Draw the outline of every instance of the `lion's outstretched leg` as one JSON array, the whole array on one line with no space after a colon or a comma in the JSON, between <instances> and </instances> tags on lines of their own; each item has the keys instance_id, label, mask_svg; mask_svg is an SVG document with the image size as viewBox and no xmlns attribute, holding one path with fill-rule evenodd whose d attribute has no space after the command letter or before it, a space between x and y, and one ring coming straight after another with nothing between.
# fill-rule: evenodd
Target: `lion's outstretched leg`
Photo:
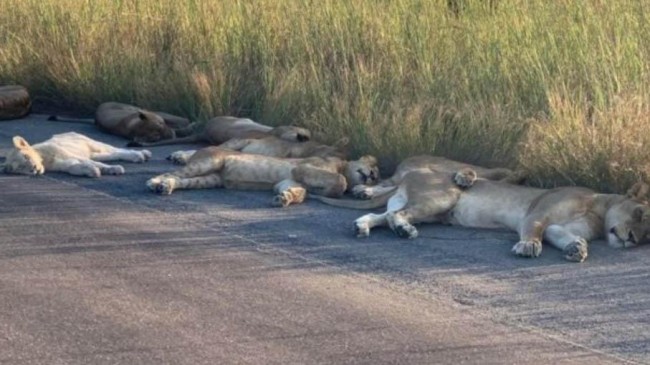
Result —
<instances>
[{"instance_id":1,"label":"lion's outstretched leg","mask_svg":"<svg viewBox=\"0 0 650 365\"><path fill-rule=\"evenodd\" d=\"M379 196L392 191L395 189L395 185L388 185L384 186L378 185L374 186L362 185L357 185L352 188L352 193L356 198L363 199L370 199L376 196Z\"/></svg>"},{"instance_id":2,"label":"lion's outstretched leg","mask_svg":"<svg viewBox=\"0 0 650 365\"><path fill-rule=\"evenodd\" d=\"M521 239L512 247L511 251L516 255L524 257L538 257L542 251L542 236L547 224L544 219L533 216L534 217L526 217L522 223L519 233Z\"/></svg>"},{"instance_id":3,"label":"lion's outstretched leg","mask_svg":"<svg viewBox=\"0 0 650 365\"><path fill-rule=\"evenodd\" d=\"M137 163L141 163L149 160L152 155L150 151L146 150L134 150L114 148L111 152L94 153L90 158L95 161L115 161L119 160Z\"/></svg>"},{"instance_id":4,"label":"lion's outstretched leg","mask_svg":"<svg viewBox=\"0 0 650 365\"><path fill-rule=\"evenodd\" d=\"M588 244L584 234L589 232L580 232L582 227L577 225L573 228L571 224L567 226L556 225L554 224L547 227L544 232L544 239L551 244L564 252L566 259L570 261L581 262L587 258L588 254Z\"/></svg>"},{"instance_id":5,"label":"lion's outstretched leg","mask_svg":"<svg viewBox=\"0 0 650 365\"><path fill-rule=\"evenodd\" d=\"M335 198L342 196L347 189L347 181L343 175L336 173L330 172L326 170L310 166L306 166L302 165L293 169L292 173L293 177L296 182L304 184L309 192L319 195Z\"/></svg>"},{"instance_id":6,"label":"lion's outstretched leg","mask_svg":"<svg viewBox=\"0 0 650 365\"><path fill-rule=\"evenodd\" d=\"M191 162L185 166L178 170L174 171L168 174L176 176L180 178L187 178L198 177L219 172L223 167L225 162L224 158L215 156L214 158L205 159Z\"/></svg>"},{"instance_id":7,"label":"lion's outstretched leg","mask_svg":"<svg viewBox=\"0 0 650 365\"><path fill-rule=\"evenodd\" d=\"M180 165L186 165L191 157L196 153L196 150L179 150L181 151L176 151L170 154L166 159L171 161L172 163Z\"/></svg>"},{"instance_id":8,"label":"lion's outstretched leg","mask_svg":"<svg viewBox=\"0 0 650 365\"><path fill-rule=\"evenodd\" d=\"M161 195L170 195L173 191L181 189L202 189L223 187L223 182L221 176L218 174L211 174L189 178L183 178L170 174L163 174L148 180L146 184L149 189Z\"/></svg>"},{"instance_id":9,"label":"lion's outstretched leg","mask_svg":"<svg viewBox=\"0 0 650 365\"><path fill-rule=\"evenodd\" d=\"M274 186L274 191L276 194L272 202L272 206L285 207L291 204L299 204L304 202L307 192L305 188L299 183L293 180L289 179L285 179Z\"/></svg>"}]
</instances>

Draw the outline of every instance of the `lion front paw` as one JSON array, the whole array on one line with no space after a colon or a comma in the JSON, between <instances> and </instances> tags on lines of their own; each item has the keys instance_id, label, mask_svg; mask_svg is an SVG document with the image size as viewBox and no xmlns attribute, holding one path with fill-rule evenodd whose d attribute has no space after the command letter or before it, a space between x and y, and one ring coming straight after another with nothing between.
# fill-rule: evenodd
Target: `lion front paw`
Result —
<instances>
[{"instance_id":1,"label":"lion front paw","mask_svg":"<svg viewBox=\"0 0 650 365\"><path fill-rule=\"evenodd\" d=\"M477 179L477 173L472 169L468 168L464 168L456 173L454 176L454 183L461 188L466 189L471 187Z\"/></svg>"},{"instance_id":2,"label":"lion front paw","mask_svg":"<svg viewBox=\"0 0 650 365\"><path fill-rule=\"evenodd\" d=\"M150 160L152 156L152 152L148 150L142 150L139 152L141 152L144 158L144 161L146 161Z\"/></svg>"},{"instance_id":3,"label":"lion front paw","mask_svg":"<svg viewBox=\"0 0 650 365\"><path fill-rule=\"evenodd\" d=\"M587 241L581 238L571 243L564 248L565 258L570 261L579 262L583 262L587 258L588 254L588 246Z\"/></svg>"},{"instance_id":4,"label":"lion front paw","mask_svg":"<svg viewBox=\"0 0 650 365\"><path fill-rule=\"evenodd\" d=\"M515 244L512 248L512 252L516 255L524 257L538 257L541 253L542 249L542 245L541 241L537 240L530 240L528 241L520 241Z\"/></svg>"},{"instance_id":5,"label":"lion front paw","mask_svg":"<svg viewBox=\"0 0 650 365\"><path fill-rule=\"evenodd\" d=\"M172 153L167 157L167 161L168 160L175 164L180 165L186 165L189 159L186 154L182 151L177 151Z\"/></svg>"},{"instance_id":6,"label":"lion front paw","mask_svg":"<svg viewBox=\"0 0 650 365\"><path fill-rule=\"evenodd\" d=\"M177 179L170 177L155 177L148 180L146 184L149 189L154 192L161 195L169 195L172 193L176 186Z\"/></svg>"},{"instance_id":7,"label":"lion front paw","mask_svg":"<svg viewBox=\"0 0 650 365\"><path fill-rule=\"evenodd\" d=\"M284 207L282 208L289 206L292 202L291 195L287 192L283 192L276 195L271 202L272 206L279 207Z\"/></svg>"},{"instance_id":8,"label":"lion front paw","mask_svg":"<svg viewBox=\"0 0 650 365\"><path fill-rule=\"evenodd\" d=\"M356 221L354 223L354 231L357 238L363 238L368 237L370 233L370 229L367 223Z\"/></svg>"},{"instance_id":9,"label":"lion front paw","mask_svg":"<svg viewBox=\"0 0 650 365\"><path fill-rule=\"evenodd\" d=\"M372 188L365 185L357 185L352 188L352 193L355 198L362 199L371 199L373 196L373 192Z\"/></svg>"},{"instance_id":10,"label":"lion front paw","mask_svg":"<svg viewBox=\"0 0 650 365\"><path fill-rule=\"evenodd\" d=\"M408 224L401 224L403 225L399 225L395 226L394 230L397 235L402 238L414 239L418 237L418 232L414 225Z\"/></svg>"}]
</instances>

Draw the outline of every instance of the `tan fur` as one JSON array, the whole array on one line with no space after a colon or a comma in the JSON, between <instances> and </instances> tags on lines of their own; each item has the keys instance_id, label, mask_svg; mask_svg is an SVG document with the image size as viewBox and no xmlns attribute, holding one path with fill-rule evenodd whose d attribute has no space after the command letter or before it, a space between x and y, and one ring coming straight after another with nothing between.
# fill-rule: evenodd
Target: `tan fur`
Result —
<instances>
[{"instance_id":1,"label":"tan fur","mask_svg":"<svg viewBox=\"0 0 650 365\"><path fill-rule=\"evenodd\" d=\"M177 189L215 188L269 190L275 189L277 195L274 204L283 206L303 202L306 192L332 197L339 197L350 187L360 183L371 184L376 183L378 176L377 160L371 156L365 156L355 161L348 161L335 157L315 157L291 159L249 154L217 147L209 147L197 151L190 159L185 167L172 173L157 176L147 181L147 186L153 191L163 194L170 194Z\"/></svg>"},{"instance_id":2,"label":"tan fur","mask_svg":"<svg viewBox=\"0 0 650 365\"><path fill-rule=\"evenodd\" d=\"M27 90L25 87L18 85L7 85L5 86L0 86L0 120L13 119L21 118L28 114L31 108L31 99Z\"/></svg>"},{"instance_id":3,"label":"tan fur","mask_svg":"<svg viewBox=\"0 0 650 365\"><path fill-rule=\"evenodd\" d=\"M124 167L117 165L107 165L100 161L107 161L120 160L139 163L144 162L151 157L151 153L146 150L139 151L117 148L91 139L78 133L70 132L71 133L58 134L43 142L32 146L26 140L19 136L13 138L14 148L8 154L4 163L0 166L0 170L6 173L34 175L40 175L47 171L66 172L73 175L93 177L98 177L104 174L119 175L124 173Z\"/></svg>"},{"instance_id":4,"label":"tan fur","mask_svg":"<svg viewBox=\"0 0 650 365\"><path fill-rule=\"evenodd\" d=\"M233 139L259 139L272 136L288 141L294 141L301 142L309 140L312 137L310 131L303 128L291 126L284 126L272 127L255 122L249 119L226 116L216 117L202 124L196 123L180 131L178 131L187 137L163 140L153 143L140 143L139 146L154 146L174 144L203 142L216 146Z\"/></svg>"},{"instance_id":5,"label":"tan fur","mask_svg":"<svg viewBox=\"0 0 650 365\"><path fill-rule=\"evenodd\" d=\"M232 139L218 146L220 148L238 151L249 154L253 154L283 158L328 157L336 157L341 159L345 159L346 155L340 147L347 144L347 139L343 139L333 146L328 145L313 141L300 142L285 140L275 136L268 136L260 139ZM177 164L185 165L197 150L184 150L172 153L167 159Z\"/></svg>"},{"instance_id":6,"label":"tan fur","mask_svg":"<svg viewBox=\"0 0 650 365\"><path fill-rule=\"evenodd\" d=\"M186 118L181 117L162 112L153 112L132 105L114 102L108 102L100 104L96 111L94 122L97 127L108 133L120 136L131 140L136 144L140 143L153 142L165 139L176 138L178 129L186 128L190 125L190 121ZM92 120L84 119L69 118L57 116L51 116L48 120L70 122L92 123ZM178 132L179 136L183 136L182 132Z\"/></svg>"},{"instance_id":7,"label":"tan fur","mask_svg":"<svg viewBox=\"0 0 650 365\"><path fill-rule=\"evenodd\" d=\"M421 170L409 172L403 176L397 188L388 194L387 211L382 214L367 214L354 221L358 237L367 237L372 227L387 225L402 237L413 238L418 236L414 224L422 223L442 222L471 227L490 228L506 228L518 232L520 238L512 250L517 256L536 257L541 254L543 240L562 250L568 260L581 262L588 256L588 241L605 237L610 245L617 247L631 247L648 241L650 232L650 208L645 201L640 200L638 194L648 191L647 187L638 187L630 192L631 197L615 194L600 194L585 188L567 187L548 190L509 184L505 182L476 178L476 172L466 168L452 177L445 173Z\"/></svg>"}]
</instances>

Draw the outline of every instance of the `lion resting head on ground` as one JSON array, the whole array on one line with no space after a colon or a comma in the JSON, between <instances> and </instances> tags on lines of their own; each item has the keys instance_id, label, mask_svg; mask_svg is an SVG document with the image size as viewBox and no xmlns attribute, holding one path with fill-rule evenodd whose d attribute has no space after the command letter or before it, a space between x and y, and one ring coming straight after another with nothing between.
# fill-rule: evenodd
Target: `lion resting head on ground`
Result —
<instances>
[{"instance_id":1,"label":"lion resting head on ground","mask_svg":"<svg viewBox=\"0 0 650 365\"><path fill-rule=\"evenodd\" d=\"M19 136L13 137L14 148L6 155L4 163L0 165L0 171L5 173L29 175L41 175L48 171L65 172L74 175L92 177L98 177L103 174L118 175L124 174L124 168L119 165L106 165L103 161L119 160L139 163L147 161L151 156L150 152L145 150L140 151L117 148L91 139L78 133L70 132L71 133L58 134L43 142L31 145L23 138Z\"/></svg>"},{"instance_id":2,"label":"lion resting head on ground","mask_svg":"<svg viewBox=\"0 0 650 365\"><path fill-rule=\"evenodd\" d=\"M311 131L300 127L286 125L274 127L258 123L250 119L227 116L221 116L210 119L204 123L195 123L185 128L176 131L180 138L166 139L151 143L131 143L130 146L144 147L188 143L205 143L216 146L234 139L259 139L272 136L283 140L295 142L304 142L311 139Z\"/></svg>"},{"instance_id":3,"label":"lion resting head on ground","mask_svg":"<svg viewBox=\"0 0 650 365\"><path fill-rule=\"evenodd\" d=\"M511 248L514 254L525 257L538 257L542 250L542 242L546 242L563 251L566 259L578 262L584 261L588 255L588 241L605 238L612 247L632 247L650 241L650 206L642 195L648 192L648 186L642 186L631 189L628 196L616 194L601 194L585 188L575 187L565 187L548 190L515 185L504 182L477 178L477 172L467 167L454 174L429 170L417 170L406 173L397 187L371 199L375 201L374 206L387 205L387 211L381 214L366 214L354 222L357 237L367 237L373 227L387 225L401 237L414 238L419 234L414 224L440 222L476 228L505 228L518 232L520 240Z\"/></svg>"},{"instance_id":4,"label":"lion resting head on ground","mask_svg":"<svg viewBox=\"0 0 650 365\"><path fill-rule=\"evenodd\" d=\"M359 184L372 185L377 182L379 175L376 158L367 155L351 162L335 157L314 157L290 159L250 154L214 147L207 147L196 152L189 160L186 166L174 172L157 176L146 181L149 189L160 194L169 194L178 189L192 189L213 188L275 190L274 204L278 206L286 206L303 202L307 193L332 197L339 197L353 186Z\"/></svg>"}]
</instances>

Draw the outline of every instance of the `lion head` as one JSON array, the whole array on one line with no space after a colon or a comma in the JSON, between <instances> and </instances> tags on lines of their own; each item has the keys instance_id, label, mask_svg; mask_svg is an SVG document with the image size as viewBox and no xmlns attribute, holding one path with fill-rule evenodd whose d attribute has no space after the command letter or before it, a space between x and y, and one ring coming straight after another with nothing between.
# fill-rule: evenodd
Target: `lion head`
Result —
<instances>
[{"instance_id":1,"label":"lion head","mask_svg":"<svg viewBox=\"0 0 650 365\"><path fill-rule=\"evenodd\" d=\"M377 184L380 178L378 165L377 164L377 159L373 156L367 155L353 161L349 161L346 167L345 174L348 183L348 187L351 188L357 185L373 185Z\"/></svg>"},{"instance_id":2,"label":"lion head","mask_svg":"<svg viewBox=\"0 0 650 365\"><path fill-rule=\"evenodd\" d=\"M176 137L175 131L167 125L163 119L158 115L154 113L142 110L137 113L137 118L132 126L131 133L134 137L134 142L155 142L164 139L172 139Z\"/></svg>"},{"instance_id":3,"label":"lion head","mask_svg":"<svg viewBox=\"0 0 650 365\"><path fill-rule=\"evenodd\" d=\"M14 148L7 154L6 159L3 165L0 165L5 173L32 175L42 175L45 170L42 157L35 149L31 147L25 139L19 136L15 136L13 139Z\"/></svg>"},{"instance_id":4,"label":"lion head","mask_svg":"<svg viewBox=\"0 0 650 365\"><path fill-rule=\"evenodd\" d=\"M610 246L617 247L632 247L650 241L650 206L640 200L626 198L610 207L605 216L605 229L607 233L607 240Z\"/></svg>"}]
</instances>

